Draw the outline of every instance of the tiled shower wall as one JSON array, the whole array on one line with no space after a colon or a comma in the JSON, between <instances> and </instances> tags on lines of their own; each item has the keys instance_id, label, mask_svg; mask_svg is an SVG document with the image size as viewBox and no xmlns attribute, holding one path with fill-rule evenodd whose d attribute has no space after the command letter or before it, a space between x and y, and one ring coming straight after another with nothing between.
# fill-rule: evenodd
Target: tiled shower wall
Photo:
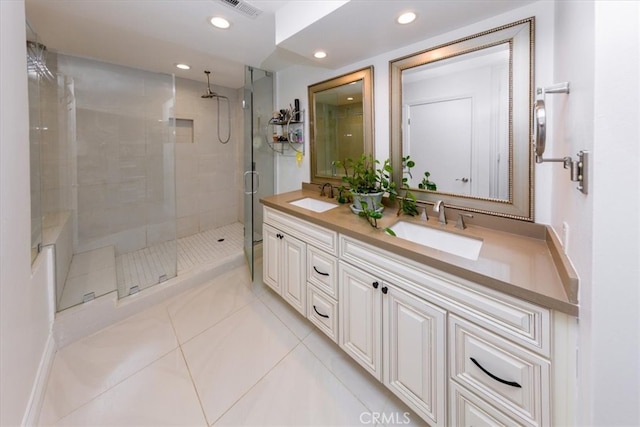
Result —
<instances>
[{"instance_id":1,"label":"tiled shower wall","mask_svg":"<svg viewBox=\"0 0 640 427\"><path fill-rule=\"evenodd\" d=\"M173 139L169 122L173 105L173 77L65 55L58 55L58 71L73 79L75 98L76 137L72 141L73 163L70 168L75 171L73 204L76 209L74 252L77 253L114 244L117 254L133 251L175 238L175 200Z\"/></svg>"},{"instance_id":2,"label":"tiled shower wall","mask_svg":"<svg viewBox=\"0 0 640 427\"><path fill-rule=\"evenodd\" d=\"M242 89L233 89L212 85L212 91L229 98L230 106L231 137L228 143L222 144L218 138L218 130L222 141L227 140L229 125L226 100L220 98L219 105L216 98L206 99L200 97L206 92L206 83L186 79L176 78L176 101L175 116L181 126L176 128L176 157L177 227L178 238L241 221L242 143L242 124L243 120L242 99ZM218 112L220 116L220 129L218 129ZM192 132L188 129L192 124Z\"/></svg>"}]
</instances>

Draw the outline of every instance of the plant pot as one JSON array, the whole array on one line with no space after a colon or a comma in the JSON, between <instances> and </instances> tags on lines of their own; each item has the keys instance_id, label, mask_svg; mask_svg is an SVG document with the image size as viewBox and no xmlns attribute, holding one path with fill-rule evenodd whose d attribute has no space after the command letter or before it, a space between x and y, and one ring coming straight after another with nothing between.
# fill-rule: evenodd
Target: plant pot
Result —
<instances>
[{"instance_id":1,"label":"plant pot","mask_svg":"<svg viewBox=\"0 0 640 427\"><path fill-rule=\"evenodd\" d=\"M366 207L370 210L374 209L377 211L382 211L383 207L381 203L384 193L383 191L375 193L352 193L354 202L351 208L353 212L357 214L363 210L363 206L362 202L366 202Z\"/></svg>"}]
</instances>

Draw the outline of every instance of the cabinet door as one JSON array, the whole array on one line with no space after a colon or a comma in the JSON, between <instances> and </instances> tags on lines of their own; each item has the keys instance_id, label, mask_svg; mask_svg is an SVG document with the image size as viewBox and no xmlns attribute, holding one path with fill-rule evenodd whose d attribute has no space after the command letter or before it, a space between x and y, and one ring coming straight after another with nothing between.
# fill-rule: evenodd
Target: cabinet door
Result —
<instances>
[{"instance_id":1,"label":"cabinet door","mask_svg":"<svg viewBox=\"0 0 640 427\"><path fill-rule=\"evenodd\" d=\"M384 355L385 359L384 380L385 385L433 426L445 425L445 413L446 350L445 343L446 311L385 282L386 293L383 298L384 310Z\"/></svg>"},{"instance_id":2,"label":"cabinet door","mask_svg":"<svg viewBox=\"0 0 640 427\"><path fill-rule=\"evenodd\" d=\"M339 270L339 325L340 331L339 338L341 348L379 380L381 380L381 341L382 337L381 326L381 282L371 275L346 264L340 263Z\"/></svg>"},{"instance_id":3,"label":"cabinet door","mask_svg":"<svg viewBox=\"0 0 640 427\"><path fill-rule=\"evenodd\" d=\"M282 287L281 292L282 297L304 316L307 316L306 307L306 244L303 242L289 235L283 233L284 237L280 239L282 254L281 270L280 273Z\"/></svg>"},{"instance_id":4,"label":"cabinet door","mask_svg":"<svg viewBox=\"0 0 640 427\"><path fill-rule=\"evenodd\" d=\"M281 288L280 271L281 267L280 236L281 234L278 230L264 223L263 228L263 281L275 291L279 294L281 293Z\"/></svg>"}]
</instances>

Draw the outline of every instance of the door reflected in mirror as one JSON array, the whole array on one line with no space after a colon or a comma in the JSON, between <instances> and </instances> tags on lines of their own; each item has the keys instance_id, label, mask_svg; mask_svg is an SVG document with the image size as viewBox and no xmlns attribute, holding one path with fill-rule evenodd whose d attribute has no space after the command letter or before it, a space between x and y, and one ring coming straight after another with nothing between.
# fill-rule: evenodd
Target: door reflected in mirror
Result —
<instances>
[{"instance_id":1,"label":"door reflected in mirror","mask_svg":"<svg viewBox=\"0 0 640 427\"><path fill-rule=\"evenodd\" d=\"M347 158L358 158L364 153L372 153L373 149L372 75L373 67L363 69L309 86L311 162L311 182L334 182L339 183L344 171L336 167L336 161L341 161Z\"/></svg>"},{"instance_id":2,"label":"door reflected in mirror","mask_svg":"<svg viewBox=\"0 0 640 427\"><path fill-rule=\"evenodd\" d=\"M390 61L390 105L391 155L395 182L403 182L403 158L409 155L419 173L408 178L410 187L419 200L431 202L442 200L448 205L459 209L524 220L533 221L533 158L531 154L533 82L534 18L529 18ZM438 190L422 190L417 187L424 176L421 171L429 172L429 180Z\"/></svg>"},{"instance_id":3,"label":"door reflected in mirror","mask_svg":"<svg viewBox=\"0 0 640 427\"><path fill-rule=\"evenodd\" d=\"M430 179L441 192L505 200L509 200L509 71L510 50L507 42L496 46L453 57L447 60L431 63L403 71L402 80L404 129L403 152L414 160L418 168L430 171ZM410 178L410 187L417 188L422 177L417 175Z\"/></svg>"}]
</instances>

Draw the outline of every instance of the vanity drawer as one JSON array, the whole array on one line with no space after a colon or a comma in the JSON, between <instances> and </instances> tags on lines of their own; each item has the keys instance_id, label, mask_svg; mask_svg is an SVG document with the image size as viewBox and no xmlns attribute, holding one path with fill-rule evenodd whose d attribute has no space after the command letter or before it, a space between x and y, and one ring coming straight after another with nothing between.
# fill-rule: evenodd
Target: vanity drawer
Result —
<instances>
[{"instance_id":1,"label":"vanity drawer","mask_svg":"<svg viewBox=\"0 0 640 427\"><path fill-rule=\"evenodd\" d=\"M498 426L502 427L521 426L533 427L535 424L514 420L459 385L452 381L449 383L450 403L451 401L449 425L463 427L493 427Z\"/></svg>"},{"instance_id":2,"label":"vanity drawer","mask_svg":"<svg viewBox=\"0 0 640 427\"><path fill-rule=\"evenodd\" d=\"M534 425L549 426L550 388L550 362L496 335L458 317L451 315L449 319L450 372L451 378L470 390L484 397L487 401L508 414L513 414L515 418L530 420Z\"/></svg>"},{"instance_id":3,"label":"vanity drawer","mask_svg":"<svg viewBox=\"0 0 640 427\"><path fill-rule=\"evenodd\" d=\"M337 258L317 249L312 246L307 246L307 281L311 283L319 288L335 299L338 299L337 272Z\"/></svg>"},{"instance_id":4,"label":"vanity drawer","mask_svg":"<svg viewBox=\"0 0 640 427\"><path fill-rule=\"evenodd\" d=\"M336 343L338 342L338 303L332 298L311 284L307 284L307 315L308 319Z\"/></svg>"}]
</instances>

